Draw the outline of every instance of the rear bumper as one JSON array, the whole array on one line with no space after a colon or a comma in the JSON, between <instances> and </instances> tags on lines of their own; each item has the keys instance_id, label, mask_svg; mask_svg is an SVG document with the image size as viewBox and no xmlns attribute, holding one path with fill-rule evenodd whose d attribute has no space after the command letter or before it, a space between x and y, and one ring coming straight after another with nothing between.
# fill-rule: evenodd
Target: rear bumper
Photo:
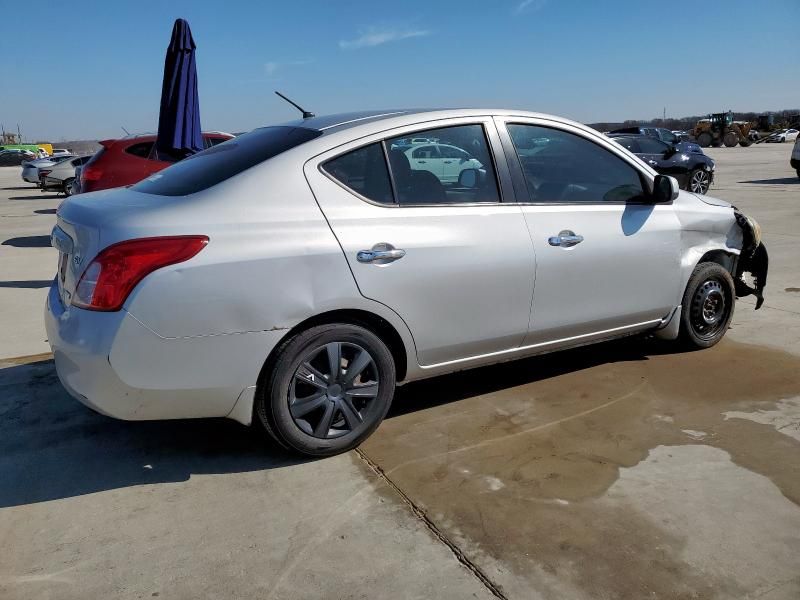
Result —
<instances>
[{"instance_id":1,"label":"rear bumper","mask_svg":"<svg viewBox=\"0 0 800 600\"><path fill-rule=\"evenodd\" d=\"M45 310L45 324L59 379L73 397L96 411L111 417L127 420L146 420L229 416L243 391L256 385L259 372L269 350L279 339L275 332L181 338L165 338L157 335L125 310L114 312L97 312L62 306L55 281L50 289ZM238 410L234 417L244 422L250 415Z\"/></svg>"},{"instance_id":2,"label":"rear bumper","mask_svg":"<svg viewBox=\"0 0 800 600\"><path fill-rule=\"evenodd\" d=\"M34 171L22 171L22 177L23 181L30 183L34 183L38 184L39 180L38 173Z\"/></svg>"}]
</instances>

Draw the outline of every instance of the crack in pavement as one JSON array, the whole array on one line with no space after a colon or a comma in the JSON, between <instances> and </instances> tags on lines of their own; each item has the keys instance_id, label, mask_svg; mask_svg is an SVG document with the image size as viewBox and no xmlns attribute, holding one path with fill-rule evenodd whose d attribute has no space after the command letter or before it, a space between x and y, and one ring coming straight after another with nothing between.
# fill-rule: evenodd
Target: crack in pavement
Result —
<instances>
[{"instance_id":1,"label":"crack in pavement","mask_svg":"<svg viewBox=\"0 0 800 600\"><path fill-rule=\"evenodd\" d=\"M385 482L402 500L429 531L451 551L457 560L477 578L492 595L501 600L509 600L499 585L494 583L483 571L480 567L470 560L462 550L428 517L426 512L418 505L398 486L390 479L381 467L370 459L360 448L356 448L355 453L379 479Z\"/></svg>"}]
</instances>

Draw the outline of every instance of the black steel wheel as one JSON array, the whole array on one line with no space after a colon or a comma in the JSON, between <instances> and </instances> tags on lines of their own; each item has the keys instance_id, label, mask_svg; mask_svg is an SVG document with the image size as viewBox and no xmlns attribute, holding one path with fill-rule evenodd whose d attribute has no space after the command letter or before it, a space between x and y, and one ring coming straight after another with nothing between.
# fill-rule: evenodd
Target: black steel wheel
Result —
<instances>
[{"instance_id":1,"label":"black steel wheel","mask_svg":"<svg viewBox=\"0 0 800 600\"><path fill-rule=\"evenodd\" d=\"M363 327L349 324L333 324L315 327L301 333L287 341L278 350L278 356L270 373L263 374L256 402L256 411L264 427L281 445L307 455L328 456L344 452L358 445L377 428L388 410L393 396L396 378L394 361L386 345L370 331Z\"/></svg>"},{"instance_id":2,"label":"black steel wheel","mask_svg":"<svg viewBox=\"0 0 800 600\"><path fill-rule=\"evenodd\" d=\"M735 299L735 290L733 280L729 272L719 264L707 262L698 264L689 280L683 299L681 310L681 329L680 336L685 345L694 348L709 348L721 340L728 328L733 315Z\"/></svg>"},{"instance_id":3,"label":"black steel wheel","mask_svg":"<svg viewBox=\"0 0 800 600\"><path fill-rule=\"evenodd\" d=\"M688 188L692 193L706 194L711 184L711 176L704 168L696 168L690 172L689 179Z\"/></svg>"}]
</instances>

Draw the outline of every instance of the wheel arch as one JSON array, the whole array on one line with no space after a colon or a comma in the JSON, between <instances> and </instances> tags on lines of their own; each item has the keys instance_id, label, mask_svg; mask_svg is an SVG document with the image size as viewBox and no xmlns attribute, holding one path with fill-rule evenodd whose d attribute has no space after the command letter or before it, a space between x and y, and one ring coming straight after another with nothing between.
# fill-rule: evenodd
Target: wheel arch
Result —
<instances>
[{"instance_id":1,"label":"wheel arch","mask_svg":"<svg viewBox=\"0 0 800 600\"><path fill-rule=\"evenodd\" d=\"M258 385L262 384L264 378L274 364L283 345L299 333L316 326L334 323L344 323L361 326L369 330L380 338L387 346L395 362L397 381L401 382L405 379L408 368L408 350L400 334L392 324L381 316L363 309L335 309L318 314L304 320L288 330L267 356L258 379Z\"/></svg>"}]
</instances>

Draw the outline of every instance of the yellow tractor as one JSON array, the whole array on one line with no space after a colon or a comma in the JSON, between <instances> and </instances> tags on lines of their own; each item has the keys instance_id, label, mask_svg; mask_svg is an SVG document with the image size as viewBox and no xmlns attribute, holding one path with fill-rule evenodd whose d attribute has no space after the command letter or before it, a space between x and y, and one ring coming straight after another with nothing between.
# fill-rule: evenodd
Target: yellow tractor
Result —
<instances>
[{"instance_id":1,"label":"yellow tractor","mask_svg":"<svg viewBox=\"0 0 800 600\"><path fill-rule=\"evenodd\" d=\"M704 148L711 146L718 147L724 144L727 147L732 147L738 144L744 147L751 145L751 141L748 137L752 124L746 121L733 121L732 111L725 113L715 113L704 119L698 121L692 133L698 144Z\"/></svg>"}]
</instances>

